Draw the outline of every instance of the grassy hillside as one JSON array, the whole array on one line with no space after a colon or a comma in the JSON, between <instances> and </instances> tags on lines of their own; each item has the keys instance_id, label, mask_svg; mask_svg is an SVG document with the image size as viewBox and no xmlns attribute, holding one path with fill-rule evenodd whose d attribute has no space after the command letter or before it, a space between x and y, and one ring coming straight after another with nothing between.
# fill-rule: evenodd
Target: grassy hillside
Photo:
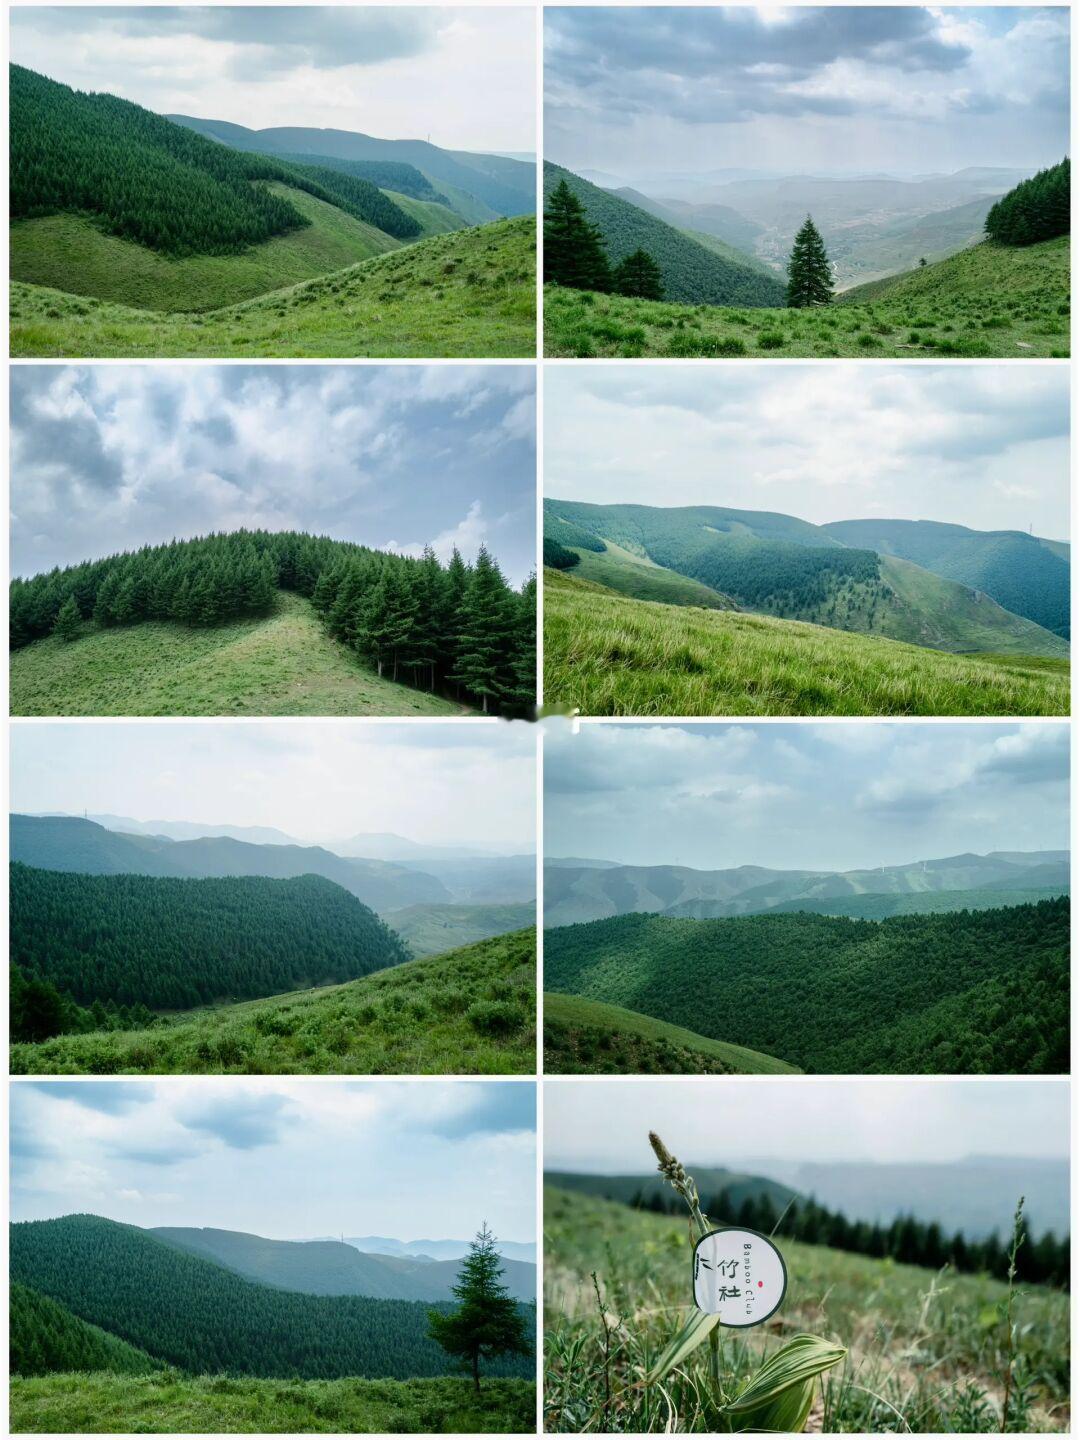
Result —
<instances>
[{"instance_id":1,"label":"grassy hillside","mask_svg":"<svg viewBox=\"0 0 1080 1440\"><path fill-rule=\"evenodd\" d=\"M1070 709L1068 661L1002 654L952 655L897 641L766 616L708 611L627 598L549 568L544 575L544 702L580 708L585 715L1066 715Z\"/></svg>"},{"instance_id":2,"label":"grassy hillside","mask_svg":"<svg viewBox=\"0 0 1080 1440\"><path fill-rule=\"evenodd\" d=\"M544 1072L560 1074L764 1074L797 1073L795 1068L744 1047L708 1039L693 1031L665 1023L624 1008L571 995L548 992L543 999Z\"/></svg>"},{"instance_id":3,"label":"grassy hillside","mask_svg":"<svg viewBox=\"0 0 1080 1440\"><path fill-rule=\"evenodd\" d=\"M532 1074L535 1069L535 932L528 930L491 939L441 956L413 961L354 983L190 1013L165 1026L145 1030L66 1036L34 1045L14 1045L10 1054L13 1073L461 1074Z\"/></svg>"},{"instance_id":4,"label":"grassy hillside","mask_svg":"<svg viewBox=\"0 0 1080 1440\"><path fill-rule=\"evenodd\" d=\"M817 1073L1062 1073L1068 1070L1069 900L1065 898L991 910L900 916L874 922L802 912L700 920L634 913L545 931L544 964L545 988L619 1005L721 1040L732 1040Z\"/></svg>"},{"instance_id":5,"label":"grassy hillside","mask_svg":"<svg viewBox=\"0 0 1080 1440\"><path fill-rule=\"evenodd\" d=\"M771 1323L745 1332L722 1332L721 1374L729 1394L783 1341L800 1331L834 1339L850 1351L846 1360L827 1374L807 1429L822 1432L988 1432L1000 1430L1003 1376L1008 1364L1008 1329L1004 1317L1005 1284L982 1276L947 1274L784 1240L781 1244L790 1282L784 1305ZM641 1376L688 1317L689 1253L685 1218L633 1211L607 1201L548 1188L544 1203L545 1289L546 1429L553 1431L663 1431L678 1417L679 1430L715 1432L723 1428L708 1375L709 1346L698 1347L661 1388L640 1385ZM1026 1286L1016 1300L1017 1347L1009 1429L1034 1432L1069 1429L1069 1297L1048 1287ZM597 1271L605 1311L619 1321L610 1327L608 1364L590 1275ZM613 1398L605 1416L605 1376Z\"/></svg>"},{"instance_id":6,"label":"grassy hillside","mask_svg":"<svg viewBox=\"0 0 1080 1440\"><path fill-rule=\"evenodd\" d=\"M624 549L610 541L604 541L601 554L589 549L569 547L579 560L571 572L575 580L590 582L627 597L674 605L688 605L706 609L729 610L737 608L730 598L692 578L677 573Z\"/></svg>"},{"instance_id":7,"label":"grassy hillside","mask_svg":"<svg viewBox=\"0 0 1080 1440\"><path fill-rule=\"evenodd\" d=\"M447 233L468 227L469 222L446 205L440 202L411 196L387 190L386 194L400 208L417 221L424 236Z\"/></svg>"},{"instance_id":8,"label":"grassy hillside","mask_svg":"<svg viewBox=\"0 0 1080 1440\"><path fill-rule=\"evenodd\" d=\"M338 1433L527 1433L535 1426L535 1381L505 1378L487 1379L478 1395L467 1378L392 1380L263 1380L222 1376L187 1377L172 1371L160 1376L137 1378L101 1372L92 1374L52 1374L33 1378L13 1377L9 1396L12 1433Z\"/></svg>"},{"instance_id":9,"label":"grassy hillside","mask_svg":"<svg viewBox=\"0 0 1080 1440\"><path fill-rule=\"evenodd\" d=\"M387 913L383 918L402 938L416 958L442 954L449 950L529 927L535 924L536 908L533 902L499 904L460 904L448 905L420 904Z\"/></svg>"},{"instance_id":10,"label":"grassy hillside","mask_svg":"<svg viewBox=\"0 0 1080 1440\"><path fill-rule=\"evenodd\" d=\"M955 356L979 358L1063 357L1069 354L1069 242L1067 237L1019 248L983 243L907 274L856 287L823 309L754 309L644 301L546 287L544 305L545 352L548 356L773 357L941 358Z\"/></svg>"},{"instance_id":11,"label":"grassy hillside","mask_svg":"<svg viewBox=\"0 0 1080 1440\"><path fill-rule=\"evenodd\" d=\"M661 269L665 296L674 301L696 304L738 304L756 306L783 304L784 286L780 280L765 273L757 263L735 259L736 252L723 253L613 193L602 189L558 166L546 161L543 170L545 199L563 180L582 203L589 221L599 228L609 260L614 265L639 248L646 249Z\"/></svg>"},{"instance_id":12,"label":"grassy hillside","mask_svg":"<svg viewBox=\"0 0 1080 1440\"><path fill-rule=\"evenodd\" d=\"M273 615L199 629L176 622L150 621L126 627L99 629L88 623L82 636L73 643L51 636L12 652L10 659L10 704L13 715L322 715L442 716L474 713L470 707L378 676L355 653L331 638L307 598L279 591Z\"/></svg>"},{"instance_id":13,"label":"grassy hillside","mask_svg":"<svg viewBox=\"0 0 1080 1440\"><path fill-rule=\"evenodd\" d=\"M35 286L51 287L70 295L95 298L146 311L200 313L235 304L398 248L400 242L322 199L276 183L268 188L287 199L310 223L305 227L267 240L236 254L175 257L104 232L83 216L60 214L14 222L10 235L11 279Z\"/></svg>"},{"instance_id":14,"label":"grassy hillside","mask_svg":"<svg viewBox=\"0 0 1080 1440\"><path fill-rule=\"evenodd\" d=\"M529 216L424 239L401 249L240 304L196 314L139 310L107 301L73 296L48 287L12 283L11 354L23 357L163 357L383 358L530 357L535 354L535 221Z\"/></svg>"}]
</instances>

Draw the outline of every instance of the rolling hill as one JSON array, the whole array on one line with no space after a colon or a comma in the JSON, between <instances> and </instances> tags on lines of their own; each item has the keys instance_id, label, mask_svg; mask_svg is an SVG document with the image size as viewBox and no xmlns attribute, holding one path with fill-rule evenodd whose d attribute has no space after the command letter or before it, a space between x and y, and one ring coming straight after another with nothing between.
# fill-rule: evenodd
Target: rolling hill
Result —
<instances>
[{"instance_id":1,"label":"rolling hill","mask_svg":"<svg viewBox=\"0 0 1080 1440\"><path fill-rule=\"evenodd\" d=\"M635 913L547 931L543 966L546 988L618 1005L723 1041L737 1034L739 1043L817 1073L1068 1073L1069 900L1061 898L1032 905L864 921L811 914L761 914L739 919L693 920Z\"/></svg>"},{"instance_id":2,"label":"rolling hill","mask_svg":"<svg viewBox=\"0 0 1080 1440\"><path fill-rule=\"evenodd\" d=\"M536 919L536 907L534 901L521 901L516 903L492 904L416 905L385 913L386 923L400 936L414 956L421 958L533 926Z\"/></svg>"},{"instance_id":3,"label":"rolling hill","mask_svg":"<svg viewBox=\"0 0 1080 1440\"><path fill-rule=\"evenodd\" d=\"M250 1280L279 1289L319 1295L364 1295L376 1298L427 1301L453 1301L452 1289L462 1265L459 1260L413 1260L364 1253L341 1241L280 1241L235 1231L206 1228L152 1227L148 1232L170 1246L215 1262ZM516 1299L531 1303L536 1299L536 1266L515 1260L504 1260L504 1283Z\"/></svg>"},{"instance_id":4,"label":"rolling hill","mask_svg":"<svg viewBox=\"0 0 1080 1440\"><path fill-rule=\"evenodd\" d=\"M552 991L543 996L544 1073L569 1074L797 1074L795 1067L741 1046L709 1039L694 1032L621 1007Z\"/></svg>"},{"instance_id":5,"label":"rolling hill","mask_svg":"<svg viewBox=\"0 0 1080 1440\"><path fill-rule=\"evenodd\" d=\"M14 1375L39 1375L57 1371L70 1373L77 1372L107 1371L115 1375L145 1374L163 1368L151 1356L104 1330L81 1319L64 1306L25 1285L15 1282L10 1285L9 1306L9 1367Z\"/></svg>"},{"instance_id":6,"label":"rolling hill","mask_svg":"<svg viewBox=\"0 0 1080 1440\"><path fill-rule=\"evenodd\" d=\"M14 1044L10 1050L12 1073L59 1074L535 1074L536 974L535 931L527 930L495 937L447 954L405 962L348 984L190 1012L149 1028L66 1035L34 1044Z\"/></svg>"},{"instance_id":7,"label":"rolling hill","mask_svg":"<svg viewBox=\"0 0 1080 1440\"><path fill-rule=\"evenodd\" d=\"M634 1174L601 1175L545 1168L544 1185L575 1196L585 1196L640 1208L657 1196L668 1202L672 1191L666 1179L653 1171ZM739 1205L746 1199L768 1198L779 1212L797 1196L797 1191L779 1182L762 1176L714 1166L703 1166L687 1162L685 1167L697 1183L699 1194L707 1198L726 1191L734 1204Z\"/></svg>"},{"instance_id":8,"label":"rolling hill","mask_svg":"<svg viewBox=\"0 0 1080 1440\"><path fill-rule=\"evenodd\" d=\"M1067 660L1011 653L946 654L918 645L770 616L717 611L630 598L569 572L547 569L544 576L544 703L574 707L591 716L832 715L1066 715L1070 704Z\"/></svg>"},{"instance_id":9,"label":"rolling hill","mask_svg":"<svg viewBox=\"0 0 1080 1440\"><path fill-rule=\"evenodd\" d=\"M604 190L550 162L544 162L544 189L546 198L563 180L582 203L588 220L600 230L609 259L613 265L640 247L648 251L661 269L665 295L669 300L694 304L763 306L783 303L784 288L780 281L766 273L758 263L733 251L723 254L617 195Z\"/></svg>"}]
</instances>

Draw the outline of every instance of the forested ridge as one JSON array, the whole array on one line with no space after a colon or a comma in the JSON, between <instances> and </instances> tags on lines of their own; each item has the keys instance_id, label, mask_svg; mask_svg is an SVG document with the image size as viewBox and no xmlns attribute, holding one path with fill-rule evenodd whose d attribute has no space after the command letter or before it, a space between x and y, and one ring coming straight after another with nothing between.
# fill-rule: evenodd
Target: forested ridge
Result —
<instances>
[{"instance_id":1,"label":"forested ridge","mask_svg":"<svg viewBox=\"0 0 1080 1440\"><path fill-rule=\"evenodd\" d=\"M16 220L67 211L90 214L111 233L173 256L232 254L310 223L292 204L266 187L275 182L301 189L400 239L418 236L422 227L368 180L324 167L289 163L270 156L234 150L130 102L105 93L82 93L15 64L10 67L10 214Z\"/></svg>"},{"instance_id":2,"label":"forested ridge","mask_svg":"<svg viewBox=\"0 0 1080 1440\"><path fill-rule=\"evenodd\" d=\"M444 566L429 547L420 560L307 533L242 530L153 546L13 581L10 590L10 641L12 650L58 630L73 636L85 620L103 626L132 624L142 620L171 620L190 625L214 625L231 619L270 614L279 588L309 598L331 634L383 675L429 690L445 692L489 711L529 712L535 700L536 579L515 591L483 546L474 564L467 564L456 550Z\"/></svg>"},{"instance_id":3,"label":"forested ridge","mask_svg":"<svg viewBox=\"0 0 1080 1440\"><path fill-rule=\"evenodd\" d=\"M243 876L217 879L170 879L133 874L97 875L37 869L13 862L10 867L10 952L12 965L32 979L49 982L84 1006L101 1002L183 1010L215 1001L259 998L291 990L352 980L411 958L401 939L370 909L335 883L314 874L282 880Z\"/></svg>"},{"instance_id":4,"label":"forested ridge","mask_svg":"<svg viewBox=\"0 0 1080 1440\"><path fill-rule=\"evenodd\" d=\"M368 181L374 185L412 198L443 204L452 208L449 199L436 189L422 172L413 165L403 162L347 159L319 154L279 152L277 157L286 162L323 168Z\"/></svg>"},{"instance_id":5,"label":"forested ridge","mask_svg":"<svg viewBox=\"0 0 1080 1440\"><path fill-rule=\"evenodd\" d=\"M636 913L547 931L545 941L546 987L626 1007L719 1040L734 1041L817 1073L1067 1073L1069 1066L1069 899L1061 898L1000 909L860 920L805 913L691 921Z\"/></svg>"},{"instance_id":6,"label":"forested ridge","mask_svg":"<svg viewBox=\"0 0 1080 1440\"><path fill-rule=\"evenodd\" d=\"M1057 165L1050 167L1023 181L996 202L990 209L985 222L986 233L991 239L1004 244L1024 246L1070 233L1070 160L1066 158Z\"/></svg>"},{"instance_id":7,"label":"forested ridge","mask_svg":"<svg viewBox=\"0 0 1080 1440\"><path fill-rule=\"evenodd\" d=\"M427 1334L429 1310L446 1308L424 1302L372 1299L358 1296L320 1296L279 1290L245 1280L217 1264L175 1249L135 1227L84 1214L43 1221L24 1222L10 1226L10 1265L12 1281L37 1289L91 1324L98 1325L162 1361L189 1372L291 1378L385 1377L396 1378L453 1373L453 1362ZM533 1376L532 1359L488 1362L487 1373Z\"/></svg>"},{"instance_id":8,"label":"forested ridge","mask_svg":"<svg viewBox=\"0 0 1080 1440\"><path fill-rule=\"evenodd\" d=\"M121 1339L75 1316L70 1310L44 1295L20 1283L11 1283L9 1304L9 1368L14 1375L34 1375L55 1372L86 1372L104 1370L119 1374L144 1374L160 1368L159 1362Z\"/></svg>"}]
</instances>

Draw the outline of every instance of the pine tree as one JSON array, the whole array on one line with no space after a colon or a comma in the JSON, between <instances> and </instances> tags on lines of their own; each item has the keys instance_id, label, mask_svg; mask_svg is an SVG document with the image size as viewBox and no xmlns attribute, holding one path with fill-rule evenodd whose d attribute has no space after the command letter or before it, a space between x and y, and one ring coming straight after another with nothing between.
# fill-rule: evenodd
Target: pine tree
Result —
<instances>
[{"instance_id":1,"label":"pine tree","mask_svg":"<svg viewBox=\"0 0 1080 1440\"><path fill-rule=\"evenodd\" d=\"M461 629L456 669L451 678L457 681L470 693L481 698L483 714L487 714L504 692L502 659L510 646L513 619L509 613L507 587L501 572L484 545L480 547L461 610Z\"/></svg>"},{"instance_id":2,"label":"pine tree","mask_svg":"<svg viewBox=\"0 0 1080 1440\"><path fill-rule=\"evenodd\" d=\"M664 292L660 267L650 254L643 249L639 248L615 266L612 277L612 287L616 294L650 300L662 300Z\"/></svg>"},{"instance_id":3,"label":"pine tree","mask_svg":"<svg viewBox=\"0 0 1080 1440\"><path fill-rule=\"evenodd\" d=\"M544 278L546 282L573 289L609 292L612 284L610 268L599 229L588 221L582 204L563 178L550 196L544 215Z\"/></svg>"},{"instance_id":4,"label":"pine tree","mask_svg":"<svg viewBox=\"0 0 1080 1440\"><path fill-rule=\"evenodd\" d=\"M81 626L81 616L75 601L70 595L59 610L53 628L52 633L69 643L79 637Z\"/></svg>"},{"instance_id":5,"label":"pine tree","mask_svg":"<svg viewBox=\"0 0 1080 1440\"><path fill-rule=\"evenodd\" d=\"M480 1361L503 1355L529 1356L531 1348L522 1311L501 1281L504 1270L494 1239L485 1222L470 1246L452 1292L460 1303L455 1311L447 1315L434 1311L429 1312L429 1335L449 1354L460 1359L463 1368L471 1371L476 1389L480 1389Z\"/></svg>"},{"instance_id":6,"label":"pine tree","mask_svg":"<svg viewBox=\"0 0 1080 1440\"><path fill-rule=\"evenodd\" d=\"M787 303L792 309L829 304L833 297L831 268L823 240L809 215L795 237L788 267Z\"/></svg>"}]
</instances>

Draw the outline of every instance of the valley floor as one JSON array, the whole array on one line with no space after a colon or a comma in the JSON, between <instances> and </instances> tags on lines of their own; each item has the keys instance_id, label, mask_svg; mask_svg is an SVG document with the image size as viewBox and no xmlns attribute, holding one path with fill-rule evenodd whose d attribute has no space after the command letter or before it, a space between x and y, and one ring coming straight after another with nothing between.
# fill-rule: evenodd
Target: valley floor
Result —
<instances>
[{"instance_id":1,"label":"valley floor","mask_svg":"<svg viewBox=\"0 0 1080 1440\"><path fill-rule=\"evenodd\" d=\"M477 1395L470 1380L450 1378L406 1380L272 1380L210 1376L188 1378L174 1371L144 1376L116 1375L104 1372L11 1378L10 1423L11 1433L339 1433L526 1433L535 1428L536 1387L534 1381L488 1378Z\"/></svg>"}]
</instances>

